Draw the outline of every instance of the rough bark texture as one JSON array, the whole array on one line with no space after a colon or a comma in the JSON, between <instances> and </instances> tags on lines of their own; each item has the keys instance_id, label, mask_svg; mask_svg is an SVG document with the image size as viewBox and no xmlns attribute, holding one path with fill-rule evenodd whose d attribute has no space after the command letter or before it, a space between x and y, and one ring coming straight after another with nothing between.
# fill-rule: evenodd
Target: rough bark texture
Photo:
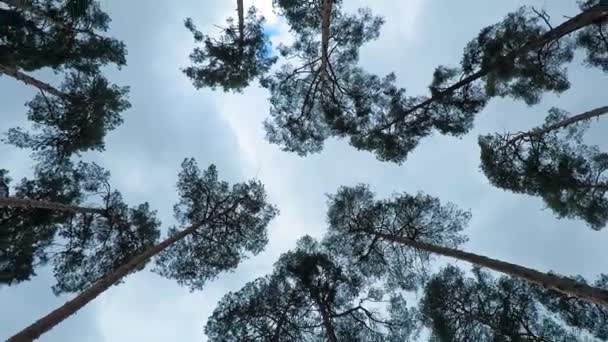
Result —
<instances>
[{"instance_id":1,"label":"rough bark texture","mask_svg":"<svg viewBox=\"0 0 608 342\"><path fill-rule=\"evenodd\" d=\"M82 207L47 201L41 200L35 200L25 199L13 197L0 197L0 207L4 207L23 208L30 209L34 208L39 209L46 209L56 211L79 213L101 214L105 214L106 210L98 208L94 208Z\"/></svg>"},{"instance_id":2,"label":"rough bark texture","mask_svg":"<svg viewBox=\"0 0 608 342\"><path fill-rule=\"evenodd\" d=\"M592 9L581 13L542 35L538 39L530 41L521 48L511 53L506 57L514 58L528 52L542 47L546 44L552 41L557 40L573 32L599 21L608 19L608 8L605 6L597 6ZM377 131L386 129L398 122L402 120L408 115L437 101L443 97L466 85L479 79L487 75L497 67L496 63L483 68L440 92L436 95L401 113L398 117L373 131Z\"/></svg>"},{"instance_id":3,"label":"rough bark texture","mask_svg":"<svg viewBox=\"0 0 608 342\"><path fill-rule=\"evenodd\" d=\"M515 136L509 140L509 143L528 137L535 136L540 136L549 132L566 127L572 124L577 122L591 119L608 113L608 106L604 106L589 111L584 113L573 116L551 125L541 128L532 130Z\"/></svg>"},{"instance_id":4,"label":"rough bark texture","mask_svg":"<svg viewBox=\"0 0 608 342\"><path fill-rule=\"evenodd\" d=\"M179 240L194 232L203 223L198 223L161 242L135 257L114 271L106 275L90 287L82 292L74 298L35 322L7 340L9 342L21 342L32 341L47 332L90 302L122 278L145 263L148 260Z\"/></svg>"},{"instance_id":5,"label":"rough bark texture","mask_svg":"<svg viewBox=\"0 0 608 342\"><path fill-rule=\"evenodd\" d=\"M330 26L332 7L333 5L332 0L323 0L321 7L321 14L322 22L321 26L322 44L321 48L322 50L320 73L320 77L321 81L325 81L327 77L327 70L329 62L329 58L328 54L329 46Z\"/></svg>"},{"instance_id":6,"label":"rough bark texture","mask_svg":"<svg viewBox=\"0 0 608 342\"><path fill-rule=\"evenodd\" d=\"M598 288L574 281L570 279L542 272L514 264L455 249L433 245L416 241L403 237L371 232L370 233L378 236L386 241L391 241L414 248L441 255L465 261L525 280L550 290L553 290L568 296L575 297L581 300L608 308L608 290Z\"/></svg>"},{"instance_id":7,"label":"rough bark texture","mask_svg":"<svg viewBox=\"0 0 608 342\"><path fill-rule=\"evenodd\" d=\"M16 68L8 67L0 65L0 73L10 76L24 83L35 87L42 91L43 91L61 98L67 98L67 95L55 88L49 84L38 80L28 75L17 70Z\"/></svg>"}]
</instances>

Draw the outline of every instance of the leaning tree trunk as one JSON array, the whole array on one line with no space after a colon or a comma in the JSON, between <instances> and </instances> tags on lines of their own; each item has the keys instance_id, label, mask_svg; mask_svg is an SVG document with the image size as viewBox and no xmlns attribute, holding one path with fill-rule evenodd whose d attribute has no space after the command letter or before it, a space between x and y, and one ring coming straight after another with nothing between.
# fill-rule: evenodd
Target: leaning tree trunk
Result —
<instances>
[{"instance_id":1,"label":"leaning tree trunk","mask_svg":"<svg viewBox=\"0 0 608 342\"><path fill-rule=\"evenodd\" d=\"M538 271L533 269L475 254L455 249L438 246L409 239L404 237L372 232L367 232L377 236L386 241L390 241L424 251L465 261L522 279L548 289L553 290L568 296L575 297L581 300L608 308L608 290L597 288L563 277Z\"/></svg>"},{"instance_id":2,"label":"leaning tree trunk","mask_svg":"<svg viewBox=\"0 0 608 342\"><path fill-rule=\"evenodd\" d=\"M321 57L320 78L322 82L326 80L327 76L327 71L329 63L329 42L330 30L331 14L333 5L332 0L323 0L321 6L321 39Z\"/></svg>"},{"instance_id":3,"label":"leaning tree trunk","mask_svg":"<svg viewBox=\"0 0 608 342\"><path fill-rule=\"evenodd\" d=\"M608 19L608 7L599 5L591 9L583 12L545 33L536 39L529 41L520 48L508 54L507 59L515 58L535 49L540 49L550 42L555 41L571 33L600 21ZM487 75L499 67L499 63L493 63L468 76L439 92L430 98L401 113L393 120L372 131L380 131L388 128L404 119L408 115L413 113L418 110L436 102L455 91Z\"/></svg>"},{"instance_id":4,"label":"leaning tree trunk","mask_svg":"<svg viewBox=\"0 0 608 342\"><path fill-rule=\"evenodd\" d=\"M32 341L47 332L90 302L118 281L143 265L152 257L156 255L174 243L182 239L191 234L204 223L204 220L168 238L135 257L115 270L107 274L102 278L94 283L91 287L85 290L75 297L13 336L8 339L7 342L19 342Z\"/></svg>"},{"instance_id":5,"label":"leaning tree trunk","mask_svg":"<svg viewBox=\"0 0 608 342\"><path fill-rule=\"evenodd\" d=\"M76 206L41 200L35 200L12 197L0 197L0 207L7 207L31 209L45 209L49 210L67 212L89 214L100 214L102 215L106 213L105 209L85 207Z\"/></svg>"},{"instance_id":6,"label":"leaning tree trunk","mask_svg":"<svg viewBox=\"0 0 608 342\"><path fill-rule=\"evenodd\" d=\"M0 73L10 76L24 83L35 87L42 91L46 92L61 98L67 98L67 95L49 84L36 79L28 75L17 70L17 68L0 65Z\"/></svg>"},{"instance_id":7,"label":"leaning tree trunk","mask_svg":"<svg viewBox=\"0 0 608 342\"><path fill-rule=\"evenodd\" d=\"M588 120L603 115L608 114L608 106L604 106L589 111L584 113L572 116L554 124L550 125L540 128L531 130L531 131L519 134L510 139L509 143L528 137L536 136L540 136L552 131L563 128L575 123L582 121Z\"/></svg>"}]
</instances>

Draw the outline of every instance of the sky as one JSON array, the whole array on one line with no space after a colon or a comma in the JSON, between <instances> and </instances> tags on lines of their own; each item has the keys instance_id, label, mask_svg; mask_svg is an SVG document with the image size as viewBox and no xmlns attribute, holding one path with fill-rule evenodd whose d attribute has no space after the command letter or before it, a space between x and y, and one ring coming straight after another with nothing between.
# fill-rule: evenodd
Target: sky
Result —
<instances>
[{"instance_id":1,"label":"sky","mask_svg":"<svg viewBox=\"0 0 608 342\"><path fill-rule=\"evenodd\" d=\"M232 183L258 177L265 185L271 202L280 209L280 215L269 225L269 243L263 252L242 263L235 272L222 274L200 291L192 292L147 270L128 276L123 284L113 287L40 339L53 342L88 341L205 341L203 326L221 296L270 271L275 260L305 234L320 238L326 229L327 194L334 193L339 186L366 183L382 198L397 193L422 191L472 211L473 218L465 232L469 237L465 250L544 271L552 270L564 274L580 274L590 279L608 271L608 229L593 231L579 220L558 220L539 198L515 194L492 187L480 170L477 137L481 134L527 130L542 123L549 108L556 106L577 114L605 104L608 76L597 69L582 67L580 56L568 67L572 88L561 96L546 94L541 103L532 107L506 99L494 99L476 119L474 131L460 139L436 135L424 140L403 165L379 162L370 153L356 151L344 141L329 140L323 152L304 158L284 152L265 141L262 122L268 115L268 92L254 85L240 94L195 89L179 69L189 64L188 55L195 45L190 33L183 26L183 19L191 16L201 31L212 33L236 10L234 1L132 1L100 0L113 21L109 34L124 41L128 47L127 66L120 70L108 69L106 74L114 83L131 86L131 109L123 113L124 124L106 136L106 152L83 155L111 171L113 183L131 206L146 201L158 212L164 229L173 224L172 207L177 200L175 185L182 159L193 156L202 168L216 163L220 177ZM453 1L446 0L350 1L345 5L350 11L365 5L386 19L379 39L363 47L360 64L370 72L381 74L395 71L398 83L412 94L426 94L435 66L458 64L463 47L483 27L501 20L504 15L526 3L548 11L554 24L578 12L574 1L557 0ZM52 275L44 269L30 281L11 287L0 287L0 339L4 339L68 300L70 295L56 297L51 293ZM35 93L31 88L6 77L0 77L0 133L14 126L27 126L25 104ZM14 180L31 174L32 163L27 151L0 144L0 167L9 169ZM254 3L266 15L273 43L290 41L287 25L272 12L271 0L245 0L245 7ZM586 142L608 150L608 119L595 121L586 136ZM40 72L34 75L54 83L58 78L50 73Z\"/></svg>"}]
</instances>

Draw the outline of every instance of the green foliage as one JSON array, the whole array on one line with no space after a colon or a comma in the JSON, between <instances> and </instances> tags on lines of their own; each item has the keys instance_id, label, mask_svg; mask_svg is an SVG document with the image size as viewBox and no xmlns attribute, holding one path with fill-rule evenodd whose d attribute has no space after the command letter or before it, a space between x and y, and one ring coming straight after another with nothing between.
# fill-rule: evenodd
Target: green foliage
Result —
<instances>
[{"instance_id":1,"label":"green foliage","mask_svg":"<svg viewBox=\"0 0 608 342\"><path fill-rule=\"evenodd\" d=\"M283 46L279 47L281 55L291 62L285 64L272 75L262 79L262 85L270 90L271 99L270 119L265 122L268 141L281 145L283 149L303 155L320 151L325 140L332 135L345 135L367 121L372 112L386 108L398 91L394 89L394 74L382 78L369 74L357 66L360 47L365 43L377 38L384 19L373 15L368 9L360 9L356 15L342 14L336 4L332 12L327 70L324 77L321 71L321 27L305 25L296 30L295 42L289 47Z\"/></svg>"},{"instance_id":2,"label":"green foliage","mask_svg":"<svg viewBox=\"0 0 608 342\"><path fill-rule=\"evenodd\" d=\"M608 154L599 151L597 147L582 144L581 139L587 124L579 122L544 134L533 134L525 136L515 136L496 134L479 137L479 144L481 148L481 168L493 185L517 193L522 193L541 197L545 203L560 218L580 218L587 222L593 229L601 229L608 221L608 177L605 172L608 168ZM560 121L567 117L568 113L553 107L542 128Z\"/></svg>"},{"instance_id":3,"label":"green foliage","mask_svg":"<svg viewBox=\"0 0 608 342\"><path fill-rule=\"evenodd\" d=\"M0 9L0 65L31 71L47 67L55 69L72 68L84 72L89 72L97 70L102 66L111 63L120 67L126 64L125 56L126 50L124 43L115 39L101 36L100 33L107 31L110 20L109 16L100 9L98 1L90 0L36 0L27 2L27 10L13 9Z\"/></svg>"},{"instance_id":4,"label":"green foliage","mask_svg":"<svg viewBox=\"0 0 608 342\"><path fill-rule=\"evenodd\" d=\"M60 164L52 163L42 163L37 166L34 179L23 179L15 188L13 196L25 199L54 202L68 205L77 206L92 195L99 195L104 204L104 214L89 214L33 208L0 208L0 282L9 285L30 279L35 273L36 268L52 263L57 283L52 287L56 294L67 292L80 292L107 273L117 268L132 257L154 244L159 236L159 223L155 217L155 212L150 210L147 204L130 209L123 202L119 193L112 190L109 184L109 173L95 164L80 163L75 166L67 160Z\"/></svg>"},{"instance_id":5,"label":"green foliage","mask_svg":"<svg viewBox=\"0 0 608 342\"><path fill-rule=\"evenodd\" d=\"M567 79L565 64L571 61L573 57L573 46L568 39L555 40L546 44L540 49L534 49L522 54L517 52L549 30L549 28L540 23L542 18L527 7L522 7L515 12L508 14L502 22L482 29L477 38L471 41L465 49L461 65L464 74L470 74L478 70L492 70L483 78L483 86L487 97L506 96L523 100L530 106L539 102L543 93L548 91L560 93L568 89L570 85Z\"/></svg>"},{"instance_id":6,"label":"green foliage","mask_svg":"<svg viewBox=\"0 0 608 342\"><path fill-rule=\"evenodd\" d=\"M504 276L495 280L489 273L473 268L473 277L466 277L462 271L453 266L448 266L432 278L425 288L425 292L420 304L420 310L423 320L436 341L511 341L515 342L536 341L570 342L583 340L563 326L562 322L556 320L539 307L534 295L535 288L524 282Z\"/></svg>"},{"instance_id":7,"label":"green foliage","mask_svg":"<svg viewBox=\"0 0 608 342\"><path fill-rule=\"evenodd\" d=\"M225 91L232 90L238 92L247 87L252 80L266 74L277 58L270 55L271 51L270 41L264 30L264 17L258 16L256 8L251 6L244 21L244 29L241 33L237 24L236 26L232 17L227 20L227 27L222 29L223 34L219 39L215 39L198 31L190 18L186 19L185 24L186 28L192 32L196 43L202 43L203 47L196 47L189 57L193 64L182 71L190 78L197 89L208 87L212 88L221 87Z\"/></svg>"},{"instance_id":8,"label":"green foliage","mask_svg":"<svg viewBox=\"0 0 608 342\"><path fill-rule=\"evenodd\" d=\"M286 64L271 77L264 79L263 83L271 92L271 119L265 123L270 142L278 144L285 150L303 155L321 151L325 140L330 137L349 137L351 145L358 149L374 152L379 160L402 163L421 140L435 131L459 137L471 130L475 117L491 98L498 96L524 100L529 105L538 103L543 93L548 91L560 93L570 88L564 65L573 59L573 43L566 38L549 41L540 48L522 52L522 48L548 31L538 14L526 7L511 13L501 22L482 29L479 35L466 46L460 67L439 66L435 71L429 88L432 96L405 96L405 90L396 86L394 74L383 78L368 74L356 66L359 48L367 41L377 38L381 20L364 11L355 16L343 15L337 5L332 16L331 31L335 45L330 42L330 77L324 83L317 73L321 61L319 17L312 15L319 4L314 1L309 2L277 1L296 34L296 41L291 47L282 49L282 55L301 62Z\"/></svg>"},{"instance_id":9,"label":"green foliage","mask_svg":"<svg viewBox=\"0 0 608 342\"><path fill-rule=\"evenodd\" d=\"M598 339L604 341L608 341L608 311L603 307L585 302L580 301L575 298L563 296L551 291L543 289L536 289L536 296L541 303L551 312L555 314L566 323L571 326L580 330L586 331ZM603 274L594 282L593 286L599 288L608 289L608 276ZM582 276L578 276L574 279L581 283L588 284Z\"/></svg>"},{"instance_id":10,"label":"green foliage","mask_svg":"<svg viewBox=\"0 0 608 342\"><path fill-rule=\"evenodd\" d=\"M328 340L349 341L410 341L418 330L414 320L415 314L398 295L388 296L388 303L384 302L385 294L348 269L324 250L322 245L307 236L300 240L295 250L282 255L275 265L275 271L270 275L253 281L237 292L227 294L220 302L208 322L205 330L211 341L243 341L247 340L282 341L324 341Z\"/></svg>"},{"instance_id":11,"label":"green foliage","mask_svg":"<svg viewBox=\"0 0 608 342\"><path fill-rule=\"evenodd\" d=\"M402 194L396 195L391 199L377 200L367 186L360 185L355 187L341 187L336 194L330 197L328 213L329 231L325 241L335 253L342 256L367 277L385 278L389 287L414 290L426 281L431 255L427 252L413 249L387 240L386 237L395 237L452 248L456 247L467 240L461 233L470 218L470 213L460 210L450 203L442 204L438 199L422 193L414 195Z\"/></svg>"},{"instance_id":12,"label":"green foliage","mask_svg":"<svg viewBox=\"0 0 608 342\"><path fill-rule=\"evenodd\" d=\"M112 85L100 73L88 74L75 72L68 75L61 88L66 97L62 98L41 93L35 96L33 100L26 104L29 108L28 119L34 122L34 129L39 132L32 134L20 128L13 128L9 130L6 142L21 148L30 148L40 154L60 159L64 159L75 153L85 152L89 150L97 150L102 151L104 147L104 138L108 131L112 130L122 123L121 112L129 108L130 104L126 99L129 88Z\"/></svg>"},{"instance_id":13,"label":"green foliage","mask_svg":"<svg viewBox=\"0 0 608 342\"><path fill-rule=\"evenodd\" d=\"M608 21L604 20L584 28L577 33L576 40L577 47L586 51L586 57L585 61L588 66L601 68L604 72L608 72ZM600 0L589 0L585 1L581 1L580 6L581 10L592 10L596 6L600 6Z\"/></svg>"},{"instance_id":14,"label":"green foliage","mask_svg":"<svg viewBox=\"0 0 608 342\"><path fill-rule=\"evenodd\" d=\"M273 6L277 13L286 19L292 31L298 33L309 30L316 30L320 33L321 17L319 14L321 11L322 0L306 0L302 1L294 0L273 0ZM341 0L332 0L334 9L333 12L341 6L342 2Z\"/></svg>"},{"instance_id":15,"label":"green foliage","mask_svg":"<svg viewBox=\"0 0 608 342\"><path fill-rule=\"evenodd\" d=\"M231 188L227 182L219 180L216 168L213 164L202 173L193 159L186 159L182 164L182 170L179 175L178 187L180 198L174 209L176 219L183 226L197 226L196 231L173 244L161 253L156 260L155 272L167 278L176 279L179 284L186 285L193 289L201 289L207 281L216 277L220 272L234 269L249 254L255 255L262 251L267 243L266 229L268 224L277 214L277 209L267 203L266 195L263 185L258 181L250 181L246 183L236 183ZM169 236L176 235L179 231L174 227L169 230Z\"/></svg>"},{"instance_id":16,"label":"green foliage","mask_svg":"<svg viewBox=\"0 0 608 342\"><path fill-rule=\"evenodd\" d=\"M108 273L115 270L134 257L156 244L160 234L160 223L156 218L156 212L149 209L148 202L133 208L128 208L117 191L109 194L106 200L108 211L107 215L78 215L65 224L59 232L59 240L64 242L63 247L53 256L54 272L57 282L53 287L53 291L57 294L68 292L79 292L87 288ZM136 272L142 269L146 266L142 265Z\"/></svg>"}]
</instances>

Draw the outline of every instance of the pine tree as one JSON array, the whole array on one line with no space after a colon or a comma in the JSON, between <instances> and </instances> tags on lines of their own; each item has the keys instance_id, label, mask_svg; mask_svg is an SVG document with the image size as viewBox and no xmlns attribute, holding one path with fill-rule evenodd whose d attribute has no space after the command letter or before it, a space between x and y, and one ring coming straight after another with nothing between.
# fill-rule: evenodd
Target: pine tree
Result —
<instances>
[{"instance_id":1,"label":"pine tree","mask_svg":"<svg viewBox=\"0 0 608 342\"><path fill-rule=\"evenodd\" d=\"M600 68L604 71L608 73L608 20L604 19L605 20L599 20L579 31L576 37L576 43L579 48L584 49L586 53L586 57L585 61L587 65ZM601 4L601 0L588 0L580 2L581 11L592 10L595 6L602 7L604 11L608 11L606 3Z\"/></svg>"},{"instance_id":2,"label":"pine tree","mask_svg":"<svg viewBox=\"0 0 608 342\"><path fill-rule=\"evenodd\" d=\"M185 27L193 33L195 42L201 43L203 47L196 47L190 55L193 65L183 69L184 73L190 78L197 89L205 87L215 88L220 87L225 91L232 91L239 92L248 86L251 81L265 74L276 61L276 57L271 56L271 48L269 39L264 30L265 18L259 15L256 8L252 6L244 16L243 0L237 0L238 23L236 26L233 18L227 19L226 27L222 27L222 35L217 39L198 31L191 18L185 20Z\"/></svg>"},{"instance_id":3,"label":"pine tree","mask_svg":"<svg viewBox=\"0 0 608 342\"><path fill-rule=\"evenodd\" d=\"M507 97L525 101L529 106L538 103L545 92L562 93L570 87L565 67L573 58L574 49L592 47L588 61L598 60L601 65L602 49L597 47L601 34L593 31L591 38L585 29L606 23L608 12L603 6L583 7L583 12L553 28L548 24L547 15L527 6L507 15L502 22L483 28L477 37L467 45L459 67L440 66L435 70L430 87L430 96L405 96L405 90L394 85L394 74L382 78L365 73L355 66L358 48L365 41L378 35L377 29L349 31L356 37L363 33L364 39L341 38L342 29L340 22L349 22L348 16L341 14L335 3L332 14L331 37L336 37L337 45L329 48L330 72L331 65L342 70L333 70L329 96L324 96L318 75L321 53L314 33L321 31L320 20L313 20L317 7L305 12L306 5L284 0L288 10L281 8L296 34L296 42L291 49L283 49L282 54L303 59L300 66L287 65L265 82L271 93L271 120L266 123L269 140L288 150L303 155L321 150L325 140L330 137L349 137L353 147L375 153L379 160L402 163L422 139L436 131L445 134L460 136L470 131L475 117L493 97ZM348 51L345 58L340 52L340 48ZM577 33L579 43L575 44L573 36Z\"/></svg>"},{"instance_id":4,"label":"pine tree","mask_svg":"<svg viewBox=\"0 0 608 342\"><path fill-rule=\"evenodd\" d=\"M228 183L218 180L217 170L213 164L202 173L193 159L187 159L183 162L177 185L181 201L175 206L175 216L180 224L189 225L181 230L171 228L167 237L159 243L150 247L138 250L139 254L133 256L127 260L106 260L117 268L107 272L74 298L35 322L10 338L9 341L29 341L37 338L76 312L130 273L142 269L151 258L158 256L156 263L156 272L181 284L200 289L206 281L215 278L221 272L233 269L249 254L258 254L267 243L266 228L269 222L276 214L276 209L266 202L266 195L262 184L256 181L234 184L231 189ZM140 216L133 212L132 216L139 222ZM94 263L92 258L84 263Z\"/></svg>"},{"instance_id":5,"label":"pine tree","mask_svg":"<svg viewBox=\"0 0 608 342\"><path fill-rule=\"evenodd\" d=\"M392 74L382 78L370 74L358 67L359 50L363 44L377 38L384 19L373 15L369 9L361 9L355 14L344 14L341 9L341 1L322 0L301 3L292 1L277 1L275 4L280 12L288 21L295 36L295 42L290 46L279 46L280 53L288 62L282 65L275 73L262 79L262 85L270 90L270 119L265 122L267 137L270 142L281 145L284 150L304 155L321 150L325 139L330 135L345 135L352 131L362 121L369 117L371 111L389 106L393 93L398 92L393 84L395 78Z\"/></svg>"},{"instance_id":6,"label":"pine tree","mask_svg":"<svg viewBox=\"0 0 608 342\"><path fill-rule=\"evenodd\" d=\"M71 155L92 150L102 151L105 147L104 138L107 133L119 126L123 122L120 113L131 107L126 98L129 88L112 85L101 74L76 72L68 75L61 88L61 96L47 96L43 90L26 104L29 108L28 119L33 122L36 133L30 133L21 128L11 128L5 141L20 148L28 148L43 156L58 159L65 159Z\"/></svg>"},{"instance_id":7,"label":"pine tree","mask_svg":"<svg viewBox=\"0 0 608 342\"><path fill-rule=\"evenodd\" d=\"M468 277L459 269L453 266L448 266L432 277L426 286L420 305L421 318L430 331L435 341L512 341L516 342L533 341L541 341L564 342L585 341L580 335L572 331L561 321L546 313L536 299L535 293L536 288L522 281L504 276L497 279L478 268L473 268L473 277Z\"/></svg>"},{"instance_id":8,"label":"pine tree","mask_svg":"<svg viewBox=\"0 0 608 342\"><path fill-rule=\"evenodd\" d=\"M329 254L313 239L307 236L299 240L295 250L283 254L276 263L274 272L270 275L256 279L237 292L228 294L221 300L207 324L205 330L211 341L243 341L248 340L285 341L408 341L417 331L414 312L408 308L404 299L397 295L386 296L381 289L375 287L355 272L349 271L336 259Z\"/></svg>"},{"instance_id":9,"label":"pine tree","mask_svg":"<svg viewBox=\"0 0 608 342\"><path fill-rule=\"evenodd\" d=\"M555 108L551 109L544 125L528 132L517 134L498 134L479 137L479 144L481 148L481 167L492 184L500 188L512 191L541 197L549 208L553 210L558 217L581 218L591 227L596 230L604 227L608 221L608 179L605 172L608 168L608 153L600 152L597 146L588 146L582 143L582 137L591 119L608 113L608 107L601 107L573 116L562 110Z\"/></svg>"},{"instance_id":10,"label":"pine tree","mask_svg":"<svg viewBox=\"0 0 608 342\"><path fill-rule=\"evenodd\" d=\"M81 163L75 169L69 162L62 165L38 165L34 180L23 179L16 187L14 196L0 199L0 233L2 244L0 251L0 281L9 285L27 280L34 275L36 269L47 264L52 264L56 282L52 289L56 294L82 291L92 283L156 242L159 236L159 223L147 202L131 209L124 203L120 193L110 187L109 173L95 164ZM93 194L97 195L103 204L99 207L81 207L80 203Z\"/></svg>"},{"instance_id":11,"label":"pine tree","mask_svg":"<svg viewBox=\"0 0 608 342\"><path fill-rule=\"evenodd\" d=\"M594 337L603 341L608 341L608 309L597 305L584 302L568 296L564 296L554 292L540 288L535 288L535 297L546 309L555 314L566 323L570 326L576 329L588 332ZM599 278L594 282L593 286L599 288L608 289L608 276L602 273ZM585 279L581 276L577 276L573 278L580 283L587 283Z\"/></svg>"},{"instance_id":12,"label":"pine tree","mask_svg":"<svg viewBox=\"0 0 608 342\"><path fill-rule=\"evenodd\" d=\"M62 0L58 1L36 0L29 1L1 0L12 7L8 9L0 8L0 58L0 66L12 70L34 71L48 66L56 70L67 69L75 69L82 72L94 71L107 64L114 64L120 67L126 64L126 49L124 43L114 38L101 35L109 29L110 17L100 9L98 0Z\"/></svg>"},{"instance_id":13,"label":"pine tree","mask_svg":"<svg viewBox=\"0 0 608 342\"><path fill-rule=\"evenodd\" d=\"M27 103L29 116L37 133L30 133L18 128L11 129L6 141L17 146L30 148L49 157L64 159L72 154L92 150L103 150L105 134L122 123L121 113L130 107L127 97L129 87L117 87L104 78L100 71L103 66L113 64L119 67L126 65L124 44L118 40L99 35L107 30L110 19L100 8L96 0L67 0L57 1L35 0L31 1L1 1L10 5L8 9L0 8L0 60L0 73L32 86L40 93ZM60 88L26 74L46 67L65 73L65 78Z\"/></svg>"},{"instance_id":14,"label":"pine tree","mask_svg":"<svg viewBox=\"0 0 608 342\"><path fill-rule=\"evenodd\" d=\"M374 195L365 185L352 188L343 187L331 198L328 212L329 234L327 238L337 250L355 263L370 276L385 277L392 286L412 290L427 280L429 262L432 255L444 256L467 262L512 276L560 293L564 295L575 297L586 302L608 308L608 290L590 286L565 277L541 272L522 266L463 251L455 248L466 239L461 233L471 214L459 210L453 204L442 205L438 199L422 194L414 196L403 194L391 200L375 200Z\"/></svg>"}]
</instances>

